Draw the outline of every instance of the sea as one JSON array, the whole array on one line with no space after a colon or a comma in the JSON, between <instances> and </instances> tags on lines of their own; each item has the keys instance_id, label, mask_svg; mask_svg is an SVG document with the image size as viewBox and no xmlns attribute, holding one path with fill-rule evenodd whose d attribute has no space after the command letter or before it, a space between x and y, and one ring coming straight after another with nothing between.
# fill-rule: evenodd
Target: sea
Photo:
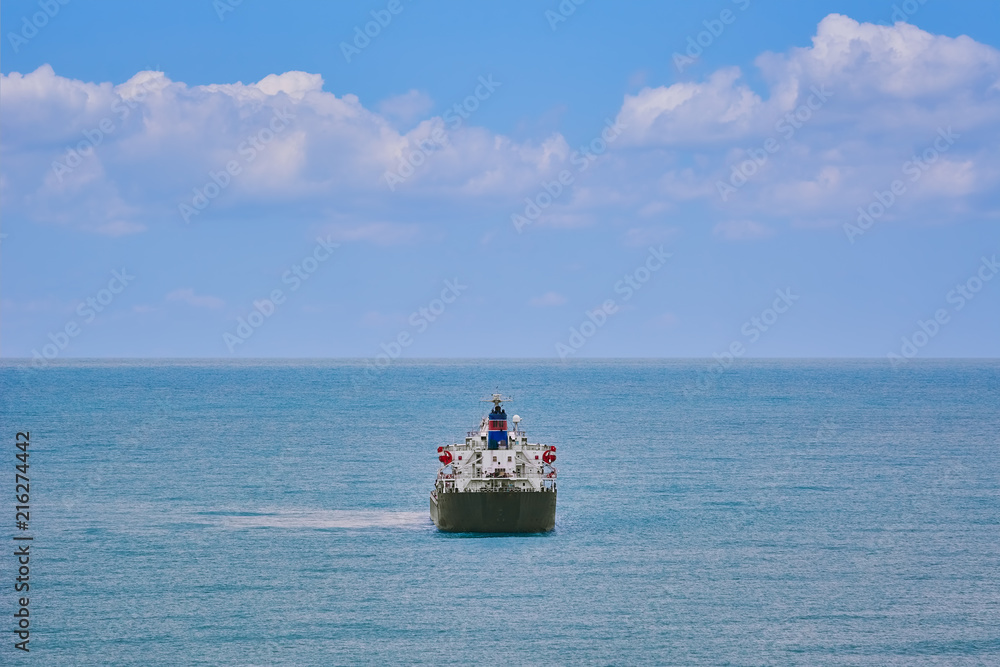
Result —
<instances>
[{"instance_id":1,"label":"sea","mask_svg":"<svg viewBox=\"0 0 1000 667\"><path fill-rule=\"evenodd\" d=\"M1 477L0 662L5 665L348 665L360 664L757 665L1000 665L1000 362L996 360L914 360L895 368L884 360L426 360L394 360L383 369L358 360L65 360L41 366L10 359L0 362ZM557 446L559 484L556 529L541 535L444 534L429 519L428 498L438 467L436 447L461 440L489 409L481 400L496 391L507 395L531 441ZM15 649L17 610L15 536L30 536L30 653ZM30 521L26 529L15 528L16 432L29 432Z\"/></svg>"}]
</instances>

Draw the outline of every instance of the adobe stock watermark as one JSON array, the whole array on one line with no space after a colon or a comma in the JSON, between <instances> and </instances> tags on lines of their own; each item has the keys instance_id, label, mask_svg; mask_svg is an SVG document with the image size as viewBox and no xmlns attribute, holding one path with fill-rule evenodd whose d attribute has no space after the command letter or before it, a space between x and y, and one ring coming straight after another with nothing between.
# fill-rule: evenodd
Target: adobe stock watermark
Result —
<instances>
[{"instance_id":1,"label":"adobe stock watermark","mask_svg":"<svg viewBox=\"0 0 1000 667\"><path fill-rule=\"evenodd\" d=\"M241 316L237 318L237 325L233 333L226 332L221 335L230 353L235 353L237 346L244 343L276 312L277 308L285 303L287 297L282 289L276 288L269 292L267 297L253 301L253 307L245 318ZM328 235L327 238L317 237L315 245L311 253L283 273L282 284L289 285L289 292L295 292L328 260L339 245L331 241Z\"/></svg>"},{"instance_id":2,"label":"adobe stock watermark","mask_svg":"<svg viewBox=\"0 0 1000 667\"><path fill-rule=\"evenodd\" d=\"M75 319L71 319L61 328L54 333L50 332L48 336L50 342L42 346L40 354L37 349L32 348L32 367L37 368L47 367L50 361L56 358L69 346L71 339L78 337L85 326L91 324L114 300L135 279L134 275L129 274L124 266L121 271L111 270L112 277L104 288L97 291L95 295L89 296L78 304L76 311L77 316L81 319L82 324Z\"/></svg>"},{"instance_id":3,"label":"adobe stock watermark","mask_svg":"<svg viewBox=\"0 0 1000 667\"><path fill-rule=\"evenodd\" d=\"M459 278L444 281L444 286L438 298L432 299L427 305L411 313L408 319L409 329L402 330L392 339L388 343L384 342L380 344L381 352L375 355L374 360L365 359L367 376L373 373L380 373L390 366L393 361L401 356L404 349L413 344L416 335L424 333L432 323L445 313L449 305L454 303L469 286L460 283Z\"/></svg>"},{"instance_id":4,"label":"adobe stock watermark","mask_svg":"<svg viewBox=\"0 0 1000 667\"><path fill-rule=\"evenodd\" d=\"M825 417L817 429L813 438L805 444L810 445L820 445L833 439L841 429L839 425L830 417Z\"/></svg>"},{"instance_id":5,"label":"adobe stock watermark","mask_svg":"<svg viewBox=\"0 0 1000 667\"><path fill-rule=\"evenodd\" d=\"M550 207L575 181L576 177L568 168L559 172L552 182L542 182L540 191L534 196L525 198L525 206L522 212L511 214L511 221L517 232L521 233L524 227L536 221L541 216L543 211ZM607 151L609 146L616 140L627 127L619 120L606 119L604 130L587 144L581 146L571 154L570 161L577 169L577 173L582 173L588 169L592 163Z\"/></svg>"},{"instance_id":6,"label":"adobe stock watermark","mask_svg":"<svg viewBox=\"0 0 1000 667\"><path fill-rule=\"evenodd\" d=\"M554 11L550 9L545 11L544 15L552 31L555 32L560 24L566 22L586 0L561 0Z\"/></svg>"},{"instance_id":7,"label":"adobe stock watermark","mask_svg":"<svg viewBox=\"0 0 1000 667\"><path fill-rule=\"evenodd\" d=\"M242 4L244 0L213 0L212 5L221 23L225 20L226 14L234 12L236 8Z\"/></svg>"},{"instance_id":8,"label":"adobe stock watermark","mask_svg":"<svg viewBox=\"0 0 1000 667\"><path fill-rule=\"evenodd\" d=\"M339 47L347 63L351 62L354 57L358 55L371 44L372 40L379 36L383 30L390 25L394 17L399 15L405 8L400 0L389 0L385 8L371 11L372 20L365 23L363 27L354 25L354 36L352 42L341 41Z\"/></svg>"},{"instance_id":9,"label":"adobe stock watermark","mask_svg":"<svg viewBox=\"0 0 1000 667\"><path fill-rule=\"evenodd\" d=\"M932 317L925 320L916 321L917 327L911 335L902 337L899 352L888 352L887 358L893 368L899 367L917 355L951 320L951 313L956 313L962 310L1000 270L1000 264L995 253L991 258L982 257L977 271L963 283L959 283L945 295L945 301L953 306L951 312L946 308L936 309Z\"/></svg>"},{"instance_id":10,"label":"adobe stock watermark","mask_svg":"<svg viewBox=\"0 0 1000 667\"><path fill-rule=\"evenodd\" d=\"M82 132L84 138L75 145L66 148L65 155L62 159L53 161L51 169L61 184L64 177L82 164L85 158L92 156L107 137L115 132L119 123L126 121L134 110L145 100L151 84L158 83L159 79L148 79L137 86L134 92L127 98L123 96L111 105L110 110L114 115L105 116L92 128Z\"/></svg>"},{"instance_id":11,"label":"adobe stock watermark","mask_svg":"<svg viewBox=\"0 0 1000 667\"><path fill-rule=\"evenodd\" d=\"M740 331L746 340L740 339L733 340L722 353L713 353L714 362L701 372L694 383L683 390L684 396L688 398L711 389L719 376L733 366L736 359L745 355L751 345L755 343L778 322L781 316L789 311L800 296L793 293L791 288L775 290L776 297L770 307L763 309L759 315L752 317L741 325Z\"/></svg>"},{"instance_id":12,"label":"adobe stock watermark","mask_svg":"<svg viewBox=\"0 0 1000 667\"><path fill-rule=\"evenodd\" d=\"M267 126L249 136L237 146L237 151L243 162L235 159L230 160L216 172L211 169L208 173L209 180L200 188L194 188L190 203L182 202L177 206L184 223L190 223L191 218L198 215L231 184L234 178L243 172L244 165L250 165L275 137L287 128L296 115L285 109L275 111Z\"/></svg>"},{"instance_id":13,"label":"adobe stock watermark","mask_svg":"<svg viewBox=\"0 0 1000 667\"><path fill-rule=\"evenodd\" d=\"M390 190L394 192L397 186L414 174L417 168L425 164L430 155L447 144L448 134L439 126L435 126L430 133L430 137L419 142L415 148L400 158L400 163L395 171L386 171L383 176ZM493 74L485 76L479 76L477 85L472 94L455 104L444 113L442 117L447 124L449 131L457 130L480 107L481 103L489 99L502 83L493 80Z\"/></svg>"},{"instance_id":14,"label":"adobe stock watermark","mask_svg":"<svg viewBox=\"0 0 1000 667\"><path fill-rule=\"evenodd\" d=\"M585 319L577 326L569 327L569 336L566 343L559 341L555 343L555 351L562 360L583 348L587 342L605 325L609 317L619 311L619 306L613 297L603 301L596 309L585 312ZM628 302L666 263L673 253L665 253L661 244L659 248L650 246L645 261L617 282L613 288L615 293L622 295L622 302Z\"/></svg>"},{"instance_id":15,"label":"adobe stock watermark","mask_svg":"<svg viewBox=\"0 0 1000 667\"><path fill-rule=\"evenodd\" d=\"M171 403L169 399L173 394L169 389L157 390L150 388L153 404L147 403L135 415L135 421L123 420L104 432L116 446L115 455L95 466L84 474L78 475L64 488L62 505L69 512L80 506L84 512L95 498L94 490L102 488L106 479L119 479L123 471L121 465L133 470L141 465L129 456L128 452L140 451L152 442L167 437L173 420L183 416L183 411Z\"/></svg>"},{"instance_id":16,"label":"adobe stock watermark","mask_svg":"<svg viewBox=\"0 0 1000 667\"><path fill-rule=\"evenodd\" d=\"M888 22L882 20L878 21L879 25L890 27L898 22L909 22L910 18L916 14L922 6L926 4L928 0L904 0L902 3L892 5L892 12Z\"/></svg>"},{"instance_id":17,"label":"adobe stock watermark","mask_svg":"<svg viewBox=\"0 0 1000 667\"><path fill-rule=\"evenodd\" d=\"M907 192L907 184L901 179L894 179L886 191L874 190L873 199L867 206L858 206L856 224L845 223L843 228L849 242L854 245L856 238L863 235L894 206L901 196ZM938 135L931 146L926 149L919 155L915 154L900 167L904 176L908 176L910 183L916 183L944 153L948 152L960 136L950 126L946 129L938 128Z\"/></svg>"},{"instance_id":18,"label":"adobe stock watermark","mask_svg":"<svg viewBox=\"0 0 1000 667\"><path fill-rule=\"evenodd\" d=\"M40 10L32 14L30 18L26 15L22 17L19 32L8 32L7 37L15 54L19 52L20 48L25 45L37 35L59 12L62 6L69 4L70 0L40 0L37 4Z\"/></svg>"},{"instance_id":19,"label":"adobe stock watermark","mask_svg":"<svg viewBox=\"0 0 1000 667\"><path fill-rule=\"evenodd\" d=\"M695 63L705 50L711 46L724 32L727 26L732 25L737 19L738 15L728 8L721 11L718 18L708 19L702 22L705 29L692 36L688 35L685 55L674 51L673 62L679 73L683 72L685 68ZM749 8L752 0L730 0L733 4L737 5L741 12Z\"/></svg>"},{"instance_id":20,"label":"adobe stock watermark","mask_svg":"<svg viewBox=\"0 0 1000 667\"><path fill-rule=\"evenodd\" d=\"M730 196L745 185L767 162L771 156L779 152L783 145L782 141L772 135L763 142L760 148L751 148L746 151L748 158L732 166L728 182L717 180L716 187L723 202L727 202ZM795 110L788 112L774 124L774 128L783 141L790 141L794 136L833 95L824 85L814 86L810 88L811 93L803 104L799 105Z\"/></svg>"}]
</instances>

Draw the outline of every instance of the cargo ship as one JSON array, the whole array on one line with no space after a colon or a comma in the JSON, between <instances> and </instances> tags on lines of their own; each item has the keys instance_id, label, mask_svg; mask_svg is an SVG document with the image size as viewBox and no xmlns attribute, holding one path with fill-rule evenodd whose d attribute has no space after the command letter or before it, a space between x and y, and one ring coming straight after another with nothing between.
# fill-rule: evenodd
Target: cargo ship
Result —
<instances>
[{"instance_id":1,"label":"cargo ship","mask_svg":"<svg viewBox=\"0 0 1000 667\"><path fill-rule=\"evenodd\" d=\"M483 418L478 430L468 432L463 442L438 447L438 457L441 464L430 498L430 515L438 529L446 532L509 533L547 532L554 529L557 492L557 472L553 465L556 459L556 447L530 442L520 426L520 416L514 415L509 423L503 403L512 400L494 393L487 401L493 404L491 412Z\"/></svg>"}]
</instances>

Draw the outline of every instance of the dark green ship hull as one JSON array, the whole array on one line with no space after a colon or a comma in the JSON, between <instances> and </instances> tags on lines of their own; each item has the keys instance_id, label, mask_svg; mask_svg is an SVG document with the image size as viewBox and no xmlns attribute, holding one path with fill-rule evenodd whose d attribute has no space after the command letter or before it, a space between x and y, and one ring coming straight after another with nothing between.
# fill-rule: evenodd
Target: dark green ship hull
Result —
<instances>
[{"instance_id":1,"label":"dark green ship hull","mask_svg":"<svg viewBox=\"0 0 1000 667\"><path fill-rule=\"evenodd\" d=\"M430 516L439 530L450 532L513 533L547 532L553 530L555 523L556 491L486 491L472 492L440 493L430 499Z\"/></svg>"}]
</instances>

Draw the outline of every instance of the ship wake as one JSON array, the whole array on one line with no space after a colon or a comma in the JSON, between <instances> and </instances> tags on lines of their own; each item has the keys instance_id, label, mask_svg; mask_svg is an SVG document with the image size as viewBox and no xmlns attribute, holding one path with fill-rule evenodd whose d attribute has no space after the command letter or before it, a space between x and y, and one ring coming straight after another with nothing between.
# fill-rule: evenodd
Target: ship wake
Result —
<instances>
[{"instance_id":1,"label":"ship wake","mask_svg":"<svg viewBox=\"0 0 1000 667\"><path fill-rule=\"evenodd\" d=\"M279 529L414 529L427 528L430 523L425 513L375 510L297 510L271 512L222 514L217 516L223 528L238 529L270 528Z\"/></svg>"}]
</instances>

